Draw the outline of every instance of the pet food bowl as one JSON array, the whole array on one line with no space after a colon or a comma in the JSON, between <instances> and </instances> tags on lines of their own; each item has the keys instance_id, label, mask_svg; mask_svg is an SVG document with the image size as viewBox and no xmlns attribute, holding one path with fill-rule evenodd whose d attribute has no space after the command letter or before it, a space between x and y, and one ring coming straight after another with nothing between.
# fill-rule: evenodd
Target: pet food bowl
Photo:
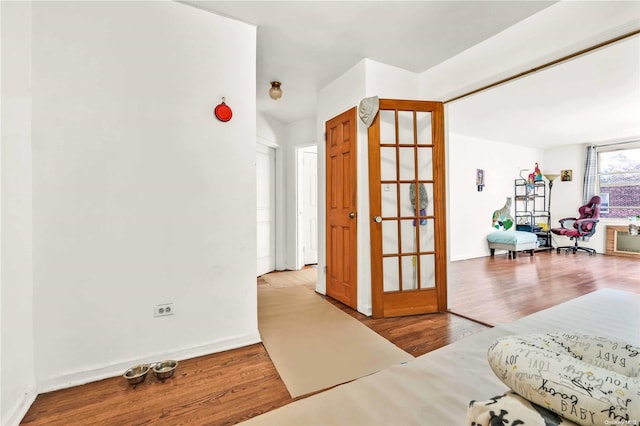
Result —
<instances>
[{"instance_id":1,"label":"pet food bowl","mask_svg":"<svg viewBox=\"0 0 640 426\"><path fill-rule=\"evenodd\" d=\"M145 364L146 365L138 365L134 367L128 369L122 376L128 381L130 385L135 385L140 383L145 380L146 376L150 369L150 366Z\"/></svg>"},{"instance_id":2,"label":"pet food bowl","mask_svg":"<svg viewBox=\"0 0 640 426\"><path fill-rule=\"evenodd\" d=\"M173 376L175 370L179 362L172 360L167 360L169 361L164 361L156 363L153 367L154 374L159 380L163 381Z\"/></svg>"}]
</instances>

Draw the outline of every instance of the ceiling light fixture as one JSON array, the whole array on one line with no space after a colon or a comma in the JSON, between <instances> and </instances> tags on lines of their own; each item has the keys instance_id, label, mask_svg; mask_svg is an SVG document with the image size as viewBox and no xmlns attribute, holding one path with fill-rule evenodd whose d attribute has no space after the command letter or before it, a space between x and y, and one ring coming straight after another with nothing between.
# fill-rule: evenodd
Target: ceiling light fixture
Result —
<instances>
[{"instance_id":1,"label":"ceiling light fixture","mask_svg":"<svg viewBox=\"0 0 640 426\"><path fill-rule=\"evenodd\" d=\"M282 96L281 82L277 81L273 81L269 84L271 84L271 88L269 90L269 95L272 99L277 100L281 98Z\"/></svg>"}]
</instances>

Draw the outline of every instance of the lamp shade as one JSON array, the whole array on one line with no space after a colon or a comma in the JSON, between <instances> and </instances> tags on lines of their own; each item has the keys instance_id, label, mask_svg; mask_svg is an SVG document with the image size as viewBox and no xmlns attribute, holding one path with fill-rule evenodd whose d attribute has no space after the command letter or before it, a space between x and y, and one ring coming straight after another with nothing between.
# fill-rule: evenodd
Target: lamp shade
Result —
<instances>
[{"instance_id":1,"label":"lamp shade","mask_svg":"<svg viewBox=\"0 0 640 426\"><path fill-rule=\"evenodd\" d=\"M556 178L560 176L560 174L552 173L543 173L543 177L547 179L549 182L553 182Z\"/></svg>"},{"instance_id":2,"label":"lamp shade","mask_svg":"<svg viewBox=\"0 0 640 426\"><path fill-rule=\"evenodd\" d=\"M281 98L282 96L282 89L280 88L281 84L281 83L277 81L273 81L269 84L271 84L271 88L269 90L269 95L272 99L277 100Z\"/></svg>"}]
</instances>

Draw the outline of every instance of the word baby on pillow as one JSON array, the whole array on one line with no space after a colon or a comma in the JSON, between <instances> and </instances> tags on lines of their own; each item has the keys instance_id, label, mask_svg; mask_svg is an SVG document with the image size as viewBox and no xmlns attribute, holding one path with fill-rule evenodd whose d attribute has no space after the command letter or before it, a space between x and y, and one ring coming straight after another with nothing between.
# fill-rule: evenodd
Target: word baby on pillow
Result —
<instances>
[{"instance_id":1,"label":"word baby on pillow","mask_svg":"<svg viewBox=\"0 0 640 426\"><path fill-rule=\"evenodd\" d=\"M600 337L558 333L507 336L496 341L488 351L489 364L498 378L520 396L569 420L581 425L640 425L640 348L627 343Z\"/></svg>"}]
</instances>

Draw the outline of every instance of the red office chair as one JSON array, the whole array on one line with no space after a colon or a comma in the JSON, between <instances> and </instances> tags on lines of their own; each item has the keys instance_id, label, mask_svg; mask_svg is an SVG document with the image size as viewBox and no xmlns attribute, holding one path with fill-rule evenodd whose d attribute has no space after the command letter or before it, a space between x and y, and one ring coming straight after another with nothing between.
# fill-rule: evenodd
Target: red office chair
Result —
<instances>
[{"instance_id":1,"label":"red office chair","mask_svg":"<svg viewBox=\"0 0 640 426\"><path fill-rule=\"evenodd\" d=\"M589 237L595 233L596 225L599 221L600 206L601 200L599 196L593 196L586 205L579 207L579 218L564 218L559 220L562 228L552 228L551 232L558 235L568 236L571 240L575 240L575 244L572 246L557 247L558 254L562 248L568 254L570 250L575 254L578 250L582 250L588 252L590 256L596 254L595 249L586 247L578 246L578 241L580 238Z\"/></svg>"}]
</instances>

